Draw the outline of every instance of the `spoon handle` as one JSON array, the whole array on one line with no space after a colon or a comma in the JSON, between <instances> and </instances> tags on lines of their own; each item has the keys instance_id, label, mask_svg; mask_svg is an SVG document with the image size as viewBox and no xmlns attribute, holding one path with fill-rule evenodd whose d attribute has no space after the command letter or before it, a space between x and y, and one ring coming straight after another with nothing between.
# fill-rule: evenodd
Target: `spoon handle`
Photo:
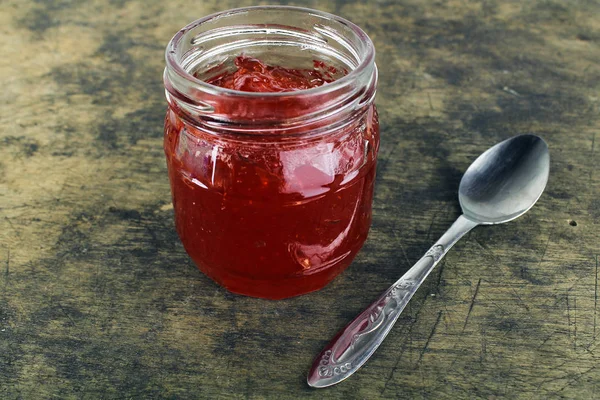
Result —
<instances>
[{"instance_id":1,"label":"spoon handle","mask_svg":"<svg viewBox=\"0 0 600 400\"><path fill-rule=\"evenodd\" d=\"M479 224L461 215L433 246L426 252L424 256L374 302L337 334L316 358L309 373L307 381L310 387L320 388L333 385L349 377L366 362L384 340L408 302L428 275L452 246L465 234Z\"/></svg>"}]
</instances>

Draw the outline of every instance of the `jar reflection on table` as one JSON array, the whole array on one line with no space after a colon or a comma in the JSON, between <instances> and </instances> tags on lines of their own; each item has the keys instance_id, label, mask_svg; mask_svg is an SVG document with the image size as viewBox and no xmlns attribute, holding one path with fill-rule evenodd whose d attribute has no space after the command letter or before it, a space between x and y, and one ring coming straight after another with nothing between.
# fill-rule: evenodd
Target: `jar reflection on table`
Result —
<instances>
[{"instance_id":1,"label":"jar reflection on table","mask_svg":"<svg viewBox=\"0 0 600 400\"><path fill-rule=\"evenodd\" d=\"M351 31L336 18L324 13L320 21L344 32L359 47L353 65L348 54L341 62L329 55L327 61L352 70L347 76L319 88L295 92L261 94L232 91L212 86L191 77L199 71L212 71L199 57L194 63L196 70L183 72L184 55L192 53L178 48L190 35L206 49L215 43L209 32L238 24L237 17L268 22L285 14L290 24L304 29L315 25L315 16L303 9L277 8L251 8L249 12L233 12L223 18L200 20L176 35L167 51L167 67L165 78L169 108L165 122L165 150L171 184L177 231L189 255L203 272L231 291L252 296L275 299L289 297L320 289L349 265L365 241L370 225L376 158L379 145L379 124L373 101L377 78L371 42L359 28L350 25ZM302 68L321 53L307 54L305 59L297 57L298 49L282 54L260 44L246 46L244 52L268 61L270 57L293 68ZM253 39L252 29L236 33L239 40ZM223 57L215 72L228 68L232 57ZM288 41L301 40L283 32ZM278 31L289 29L278 25ZM235 45L227 51L235 52Z\"/></svg>"}]
</instances>

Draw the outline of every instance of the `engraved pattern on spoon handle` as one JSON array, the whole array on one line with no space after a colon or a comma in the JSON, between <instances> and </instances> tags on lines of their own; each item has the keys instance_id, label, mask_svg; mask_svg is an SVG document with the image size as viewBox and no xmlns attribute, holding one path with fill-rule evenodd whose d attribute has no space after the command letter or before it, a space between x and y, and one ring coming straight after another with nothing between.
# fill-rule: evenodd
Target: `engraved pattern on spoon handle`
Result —
<instances>
[{"instance_id":1,"label":"engraved pattern on spoon handle","mask_svg":"<svg viewBox=\"0 0 600 400\"><path fill-rule=\"evenodd\" d=\"M334 346L327 346L320 356L318 373L321 378L334 378L346 374L350 375L353 371L361 366L365 362L360 360L360 356L365 354L368 359L370 351L368 347L379 346L374 341L381 340L385 337L398 318L401 313L418 288L415 282L403 277L387 290L383 294L348 325L343 330L336 340ZM415 265L430 269L434 261L432 257L426 255Z\"/></svg>"},{"instance_id":2,"label":"engraved pattern on spoon handle","mask_svg":"<svg viewBox=\"0 0 600 400\"><path fill-rule=\"evenodd\" d=\"M381 344L397 320L403 310L418 288L449 249L466 233L478 224L462 215L450 228L409 271L344 328L336 336L323 350L315 360L312 367L307 380L309 385L315 387L326 387L337 383L347 378L363 365Z\"/></svg>"}]
</instances>

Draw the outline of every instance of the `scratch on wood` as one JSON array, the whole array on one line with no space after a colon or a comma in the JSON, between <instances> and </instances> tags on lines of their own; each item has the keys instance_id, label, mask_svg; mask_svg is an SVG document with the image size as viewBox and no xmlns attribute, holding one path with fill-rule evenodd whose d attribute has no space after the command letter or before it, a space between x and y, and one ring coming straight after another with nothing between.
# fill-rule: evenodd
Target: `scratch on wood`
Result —
<instances>
[{"instance_id":1,"label":"scratch on wood","mask_svg":"<svg viewBox=\"0 0 600 400\"><path fill-rule=\"evenodd\" d=\"M397 357L396 361L387 378L385 382L382 390L381 392L382 396L387 389L388 385L392 379L396 371L404 353L406 348L408 347L412 347L412 340L410 346L403 346L402 350L398 357Z\"/></svg>"},{"instance_id":2,"label":"scratch on wood","mask_svg":"<svg viewBox=\"0 0 600 400\"><path fill-rule=\"evenodd\" d=\"M12 229L15 233L18 238L21 238L20 233L14 226L11 220L6 216L5 215L5 219L8 223Z\"/></svg>"},{"instance_id":3,"label":"scratch on wood","mask_svg":"<svg viewBox=\"0 0 600 400\"><path fill-rule=\"evenodd\" d=\"M554 334L555 333L548 335L536 349L536 351L540 350L551 338Z\"/></svg>"},{"instance_id":4,"label":"scratch on wood","mask_svg":"<svg viewBox=\"0 0 600 400\"><path fill-rule=\"evenodd\" d=\"M594 168L594 164L593 159L595 147L595 140L596 132L594 132L592 139L591 151L591 155L590 158L592 162L592 168L590 168L589 178L591 182Z\"/></svg>"},{"instance_id":5,"label":"scratch on wood","mask_svg":"<svg viewBox=\"0 0 600 400\"><path fill-rule=\"evenodd\" d=\"M573 344L574 346L574 350L576 350L577 346L577 306L576 297L574 294L573 301L574 321L574 340Z\"/></svg>"},{"instance_id":6,"label":"scratch on wood","mask_svg":"<svg viewBox=\"0 0 600 400\"><path fill-rule=\"evenodd\" d=\"M442 276L446 262L444 258L440 263L439 266L439 271L436 284L436 288L438 293L440 292L439 287L441 283Z\"/></svg>"},{"instance_id":7,"label":"scratch on wood","mask_svg":"<svg viewBox=\"0 0 600 400\"><path fill-rule=\"evenodd\" d=\"M387 167L387 165L397 149L401 144L402 142L401 140L397 140L392 144L390 146L391 149L388 154L383 154L383 152L382 151L378 157L378 163L380 166L378 169L382 170L380 171L385 171Z\"/></svg>"},{"instance_id":8,"label":"scratch on wood","mask_svg":"<svg viewBox=\"0 0 600 400\"><path fill-rule=\"evenodd\" d=\"M596 255L595 258L595 275L594 296L594 314L593 331L593 335L594 341L596 337L597 315L598 293L598 255Z\"/></svg>"},{"instance_id":9,"label":"scratch on wood","mask_svg":"<svg viewBox=\"0 0 600 400\"><path fill-rule=\"evenodd\" d=\"M555 371L560 371L560 372L557 376L553 376L549 378L539 380L535 390L539 390L544 386L549 383L556 383L563 380L567 380L571 375L571 373L567 372L566 372L561 368L567 364L567 362L562 362L561 364L555 367L554 368Z\"/></svg>"},{"instance_id":10,"label":"scratch on wood","mask_svg":"<svg viewBox=\"0 0 600 400\"><path fill-rule=\"evenodd\" d=\"M427 93L428 100L431 112L432 111L434 111L434 108L432 104L431 98L429 93Z\"/></svg>"},{"instance_id":11,"label":"scratch on wood","mask_svg":"<svg viewBox=\"0 0 600 400\"><path fill-rule=\"evenodd\" d=\"M596 365L594 365L587 370L583 372L579 371L579 374L574 378L569 381L561 388L556 391L556 393L562 392L565 389L574 383L576 383L582 378L589 373L595 370L596 369Z\"/></svg>"},{"instance_id":12,"label":"scratch on wood","mask_svg":"<svg viewBox=\"0 0 600 400\"><path fill-rule=\"evenodd\" d=\"M487 254L496 261L497 261L497 257L489 247L481 242L476 236L473 236L472 240L473 240L475 244L476 244ZM468 233L470 234L474 231L472 231ZM471 237L468 238L471 240Z\"/></svg>"},{"instance_id":13,"label":"scratch on wood","mask_svg":"<svg viewBox=\"0 0 600 400\"><path fill-rule=\"evenodd\" d=\"M569 296L567 291L566 299L567 315L568 329L569 337L571 337L571 322L570 313Z\"/></svg>"},{"instance_id":14,"label":"scratch on wood","mask_svg":"<svg viewBox=\"0 0 600 400\"><path fill-rule=\"evenodd\" d=\"M412 365L413 359L413 345L412 328L412 324L414 324L414 321L412 321L410 326L409 333L409 361ZM416 318L415 319L416 321Z\"/></svg>"},{"instance_id":15,"label":"scratch on wood","mask_svg":"<svg viewBox=\"0 0 600 400\"><path fill-rule=\"evenodd\" d=\"M385 382L382 390L381 392L382 396L387 389L389 383L393 377L396 370L400 361L402 355L404 351L402 351L402 352L399 357L398 357L394 366L390 371L390 372Z\"/></svg>"},{"instance_id":16,"label":"scratch on wood","mask_svg":"<svg viewBox=\"0 0 600 400\"><path fill-rule=\"evenodd\" d=\"M416 365L420 364L421 361L424 355L424 354L427 350L430 342L435 333L437 327L441 319L442 313L444 312L440 311L439 312L436 321L433 326L429 336L421 352L418 360Z\"/></svg>"},{"instance_id":17,"label":"scratch on wood","mask_svg":"<svg viewBox=\"0 0 600 400\"><path fill-rule=\"evenodd\" d=\"M412 330L416 322L419 318L419 316L423 308L421 303L421 305L417 310L413 319L412 317L409 325L407 326L409 342L409 360L412 364L413 356L413 339ZM409 311L412 315L412 309L415 304L416 304L414 300L408 303Z\"/></svg>"},{"instance_id":18,"label":"scratch on wood","mask_svg":"<svg viewBox=\"0 0 600 400\"><path fill-rule=\"evenodd\" d=\"M74 320L72 318L64 309L62 305L58 302L57 303L57 304L61 311L70 321L73 327L74 326L76 325Z\"/></svg>"},{"instance_id":19,"label":"scratch on wood","mask_svg":"<svg viewBox=\"0 0 600 400\"><path fill-rule=\"evenodd\" d=\"M556 224L555 222L552 226L552 227L548 236L548 238L542 254L539 261L538 266L539 267L543 261L549 245L549 243L551 239L555 229Z\"/></svg>"},{"instance_id":20,"label":"scratch on wood","mask_svg":"<svg viewBox=\"0 0 600 400\"><path fill-rule=\"evenodd\" d=\"M474 307L475 301L478 294L481 282L481 278L480 278L477 283L473 297L472 297L468 312L463 326L462 331L464 332L465 329L468 323L470 315Z\"/></svg>"},{"instance_id":21,"label":"scratch on wood","mask_svg":"<svg viewBox=\"0 0 600 400\"><path fill-rule=\"evenodd\" d=\"M524 302L518 293L514 288L511 288L511 289L519 301L520 304L529 312L530 310L526 303Z\"/></svg>"},{"instance_id":22,"label":"scratch on wood","mask_svg":"<svg viewBox=\"0 0 600 400\"><path fill-rule=\"evenodd\" d=\"M394 235L402 252L405 259L407 263L407 267L409 267L410 269L411 264L407 256L407 254L399 238L395 229L394 228L393 233Z\"/></svg>"},{"instance_id":23,"label":"scratch on wood","mask_svg":"<svg viewBox=\"0 0 600 400\"><path fill-rule=\"evenodd\" d=\"M430 238L431 233L433 225L437 216L439 212L439 210L436 210L433 215L427 232L426 239L429 240Z\"/></svg>"},{"instance_id":24,"label":"scratch on wood","mask_svg":"<svg viewBox=\"0 0 600 400\"><path fill-rule=\"evenodd\" d=\"M412 364L413 356L412 358L413 350L413 340L412 329L418 318L423 308L419 307L416 313L414 318L412 318L410 324L406 325L403 332L408 332L403 336L407 337L404 343L409 342L408 345L404 345L401 352L396 361L387 378L381 393L382 395L385 391L389 383L393 377L404 354L407 347L409 350L409 358L408 362ZM409 302L407 312L410 313L412 312L412 308L413 302Z\"/></svg>"},{"instance_id":25,"label":"scratch on wood","mask_svg":"<svg viewBox=\"0 0 600 400\"><path fill-rule=\"evenodd\" d=\"M496 308L498 313L503 316L506 317L510 317L514 315L514 313L510 312L509 312L503 308L495 301L491 298L485 300L489 300L490 304ZM461 272L453 271L454 274L465 281L469 281L469 277L460 273ZM561 300L563 299L561 296Z\"/></svg>"},{"instance_id":26,"label":"scratch on wood","mask_svg":"<svg viewBox=\"0 0 600 400\"><path fill-rule=\"evenodd\" d=\"M10 268L10 255L11 257L10 251L10 247L7 251L7 256L5 272L5 285L8 281L9 274Z\"/></svg>"}]
</instances>

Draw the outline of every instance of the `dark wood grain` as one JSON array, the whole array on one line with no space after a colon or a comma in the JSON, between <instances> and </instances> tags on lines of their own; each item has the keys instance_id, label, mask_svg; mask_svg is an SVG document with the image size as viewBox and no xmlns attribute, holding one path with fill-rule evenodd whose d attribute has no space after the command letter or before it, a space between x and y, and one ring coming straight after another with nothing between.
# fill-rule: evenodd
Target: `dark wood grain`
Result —
<instances>
[{"instance_id":1,"label":"dark wood grain","mask_svg":"<svg viewBox=\"0 0 600 400\"><path fill-rule=\"evenodd\" d=\"M598 293L600 252L600 5L594 1L336 1L289 1L293 4L323 9L351 19L367 31L376 43L380 79L378 103L383 128L373 225L368 242L352 266L323 291L294 299L274 302L235 296L221 289L194 268L176 236L161 140L165 106L161 77L164 45L179 28L206 13L252 3L248 1L6 0L0 4L0 77L2 84L0 116L0 398L5 399L62 398L350 399L565 398L591 399L600 396L600 318ZM478 154L501 139L527 132L543 135L551 149L551 175L547 191L529 214L505 226L477 228L454 248L417 294L391 334L370 362L347 382L323 391L309 390L304 381L313 357L337 330L408 269L459 214L456 190L463 171Z\"/></svg>"}]
</instances>

